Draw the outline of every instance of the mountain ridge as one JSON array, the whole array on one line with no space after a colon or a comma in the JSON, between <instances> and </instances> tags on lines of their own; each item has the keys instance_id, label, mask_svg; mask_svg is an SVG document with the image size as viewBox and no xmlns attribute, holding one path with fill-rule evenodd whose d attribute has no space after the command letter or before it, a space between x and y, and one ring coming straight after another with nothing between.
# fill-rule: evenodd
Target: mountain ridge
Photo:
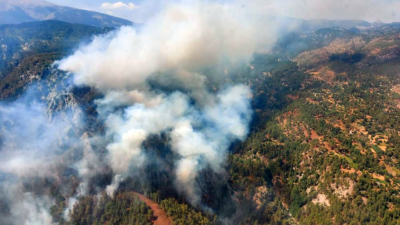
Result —
<instances>
[{"instance_id":1,"label":"mountain ridge","mask_svg":"<svg viewBox=\"0 0 400 225\"><path fill-rule=\"evenodd\" d=\"M25 22L29 22L51 20L57 20L74 24L80 24L98 27L116 27L133 24L133 22L120 18L97 12L58 5L41 0L35 0L31 1L21 0L12 1L8 0L0 0L0 24L17 24Z\"/></svg>"}]
</instances>

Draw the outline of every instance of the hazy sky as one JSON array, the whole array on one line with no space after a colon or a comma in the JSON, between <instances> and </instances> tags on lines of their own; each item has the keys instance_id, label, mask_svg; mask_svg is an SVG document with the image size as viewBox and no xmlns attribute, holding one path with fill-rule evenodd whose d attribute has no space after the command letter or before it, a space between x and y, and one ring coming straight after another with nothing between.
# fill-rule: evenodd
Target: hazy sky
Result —
<instances>
[{"instance_id":1,"label":"hazy sky","mask_svg":"<svg viewBox=\"0 0 400 225\"><path fill-rule=\"evenodd\" d=\"M236 0L245 7L252 7L255 11L276 15L282 15L308 19L351 19L366 20L371 22L379 20L385 22L400 22L400 0ZM161 7L169 2L177 1L190 2L195 2L190 0L47 0L47 1L62 5L101 12L131 20L135 22L143 22L148 18L155 14ZM234 2L234 0L230 1L224 0L213 0L216 1Z\"/></svg>"}]
</instances>

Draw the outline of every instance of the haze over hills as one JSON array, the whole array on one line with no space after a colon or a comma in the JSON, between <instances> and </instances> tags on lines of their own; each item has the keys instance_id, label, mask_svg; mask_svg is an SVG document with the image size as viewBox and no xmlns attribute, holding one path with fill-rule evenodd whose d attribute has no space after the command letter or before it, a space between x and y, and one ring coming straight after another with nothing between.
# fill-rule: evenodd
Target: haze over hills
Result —
<instances>
[{"instance_id":1,"label":"haze over hills","mask_svg":"<svg viewBox=\"0 0 400 225\"><path fill-rule=\"evenodd\" d=\"M85 10L59 5L42 0L0 0L0 24L17 24L27 22L51 20L57 20L74 24L81 24L99 27L116 27L124 25L133 25L131 21L124 19L97 12ZM318 29L332 27L339 27L347 29L357 28L358 29L365 29L381 25L384 23L378 22L372 23L361 20L325 20L321 19L307 20L298 18L278 16L271 16L271 19L287 24L293 32L293 27L296 27L298 32L309 33L317 31Z\"/></svg>"},{"instance_id":2,"label":"haze over hills","mask_svg":"<svg viewBox=\"0 0 400 225\"><path fill-rule=\"evenodd\" d=\"M81 24L99 27L116 27L124 25L132 25L132 22L127 20L96 12L57 5L43 0L0 0L0 24L15 24L27 22L50 20L57 20L75 24Z\"/></svg>"}]
</instances>

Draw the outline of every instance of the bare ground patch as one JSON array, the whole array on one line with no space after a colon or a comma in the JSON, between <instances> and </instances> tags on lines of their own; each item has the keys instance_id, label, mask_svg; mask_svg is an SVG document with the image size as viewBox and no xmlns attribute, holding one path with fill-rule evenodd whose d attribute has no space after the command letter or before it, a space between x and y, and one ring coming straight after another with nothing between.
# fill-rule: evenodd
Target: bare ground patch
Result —
<instances>
[{"instance_id":1,"label":"bare ground patch","mask_svg":"<svg viewBox=\"0 0 400 225\"><path fill-rule=\"evenodd\" d=\"M344 182L348 184L348 185L341 184L341 185L334 183L333 183L330 185L332 189L333 189L335 194L341 199L345 199L349 197L349 196L353 194L354 190L355 182L353 181L349 178L345 178Z\"/></svg>"},{"instance_id":2,"label":"bare ground patch","mask_svg":"<svg viewBox=\"0 0 400 225\"><path fill-rule=\"evenodd\" d=\"M314 199L311 201L315 204L319 204L325 206L329 206L331 205L329 200L325 194L321 193L317 195L315 199Z\"/></svg>"}]
</instances>

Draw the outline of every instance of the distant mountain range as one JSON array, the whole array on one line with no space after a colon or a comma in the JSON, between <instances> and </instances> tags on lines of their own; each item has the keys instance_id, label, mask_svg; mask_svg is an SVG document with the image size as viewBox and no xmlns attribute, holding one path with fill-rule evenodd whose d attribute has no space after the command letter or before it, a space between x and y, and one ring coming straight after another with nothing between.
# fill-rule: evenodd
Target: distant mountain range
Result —
<instances>
[{"instance_id":1,"label":"distant mountain range","mask_svg":"<svg viewBox=\"0 0 400 225\"><path fill-rule=\"evenodd\" d=\"M133 23L127 20L105 14L91 11L62 6L51 3L44 0L0 0L0 24L16 24L28 22L51 20L57 20L74 24L80 24L98 27L116 27L124 25L132 25ZM287 23L287 27L292 29L296 27L296 31L300 31L304 33L312 33L322 28L337 27L348 29L364 29L383 25L381 22L371 23L365 21L351 20L305 20L296 18L271 16L271 19L275 19L281 23Z\"/></svg>"},{"instance_id":2,"label":"distant mountain range","mask_svg":"<svg viewBox=\"0 0 400 225\"><path fill-rule=\"evenodd\" d=\"M58 5L41 0L0 0L0 24L17 24L27 22L50 20L57 20L74 24L81 24L99 27L116 27L124 25L132 25L132 22L127 20L96 12L67 7Z\"/></svg>"},{"instance_id":3,"label":"distant mountain range","mask_svg":"<svg viewBox=\"0 0 400 225\"><path fill-rule=\"evenodd\" d=\"M308 20L299 18L280 16L270 16L270 21L275 21L281 25L281 30L284 34L289 32L313 33L320 29L337 27L338 28L342 28L356 32L363 30L382 26L386 24L379 21L371 23L366 21L358 20L332 20L318 19Z\"/></svg>"}]
</instances>

